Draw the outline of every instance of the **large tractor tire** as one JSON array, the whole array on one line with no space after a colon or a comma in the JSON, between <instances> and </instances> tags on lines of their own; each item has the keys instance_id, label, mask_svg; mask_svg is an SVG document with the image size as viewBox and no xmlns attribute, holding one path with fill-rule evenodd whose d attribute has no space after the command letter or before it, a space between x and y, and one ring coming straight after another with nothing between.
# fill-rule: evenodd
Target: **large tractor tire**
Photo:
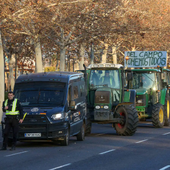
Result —
<instances>
[{"instance_id":1,"label":"large tractor tire","mask_svg":"<svg viewBox=\"0 0 170 170\"><path fill-rule=\"evenodd\" d=\"M132 105L123 105L119 107L118 108L116 111L118 115L119 113L121 117L124 117L124 121L121 123L116 123L115 126L116 131L118 135L129 136L133 135L136 131L139 119L138 121L138 115L136 110L134 106Z\"/></svg>"},{"instance_id":2,"label":"large tractor tire","mask_svg":"<svg viewBox=\"0 0 170 170\"><path fill-rule=\"evenodd\" d=\"M165 119L164 126L169 126L170 122L170 107L169 109L170 105L169 95L167 95L165 101L164 109L164 113Z\"/></svg>"},{"instance_id":3,"label":"large tractor tire","mask_svg":"<svg viewBox=\"0 0 170 170\"><path fill-rule=\"evenodd\" d=\"M92 124L91 122L90 125L86 130L85 133L86 136L91 134Z\"/></svg>"},{"instance_id":4,"label":"large tractor tire","mask_svg":"<svg viewBox=\"0 0 170 170\"><path fill-rule=\"evenodd\" d=\"M154 127L158 128L162 128L164 125L165 120L164 111L163 105L159 103L158 103L154 105L153 104L152 115L152 122Z\"/></svg>"}]
</instances>

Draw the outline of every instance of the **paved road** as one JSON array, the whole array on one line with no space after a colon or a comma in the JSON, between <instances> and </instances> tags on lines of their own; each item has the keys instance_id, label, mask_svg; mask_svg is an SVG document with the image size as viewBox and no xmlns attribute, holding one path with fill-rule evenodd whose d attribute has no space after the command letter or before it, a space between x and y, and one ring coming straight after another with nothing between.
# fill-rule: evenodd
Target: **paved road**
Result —
<instances>
[{"instance_id":1,"label":"paved road","mask_svg":"<svg viewBox=\"0 0 170 170\"><path fill-rule=\"evenodd\" d=\"M86 137L86 140L82 142L76 141L76 137L71 138L69 146L65 147L64 146L56 145L49 141L43 142L18 142L17 149L14 151L0 151L0 169L5 170L10 170L14 169L21 170L54 170L58 169L65 170L122 170L170 170L170 127L166 127L159 129L154 128L150 122L145 122L139 124L138 130L134 136L118 136L113 128L109 125L105 125L93 124L92 130L92 134ZM0 144L2 144L2 139L0 136Z\"/></svg>"}]
</instances>

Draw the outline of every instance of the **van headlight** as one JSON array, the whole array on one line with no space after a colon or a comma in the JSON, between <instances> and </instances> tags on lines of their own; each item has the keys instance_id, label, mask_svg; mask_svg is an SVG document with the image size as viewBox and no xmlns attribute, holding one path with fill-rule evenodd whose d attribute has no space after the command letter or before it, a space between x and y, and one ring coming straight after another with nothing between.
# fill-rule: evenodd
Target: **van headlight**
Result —
<instances>
[{"instance_id":1,"label":"van headlight","mask_svg":"<svg viewBox=\"0 0 170 170\"><path fill-rule=\"evenodd\" d=\"M56 113L58 114L54 114L50 117L54 120L58 120L63 119L63 113Z\"/></svg>"}]
</instances>

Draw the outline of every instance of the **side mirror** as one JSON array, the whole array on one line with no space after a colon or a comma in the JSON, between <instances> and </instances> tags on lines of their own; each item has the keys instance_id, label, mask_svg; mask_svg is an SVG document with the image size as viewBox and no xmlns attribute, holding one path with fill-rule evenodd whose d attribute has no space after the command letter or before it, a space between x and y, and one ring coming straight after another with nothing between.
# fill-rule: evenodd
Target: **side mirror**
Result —
<instances>
[{"instance_id":1,"label":"side mirror","mask_svg":"<svg viewBox=\"0 0 170 170\"><path fill-rule=\"evenodd\" d=\"M77 108L75 101L72 100L70 103L69 110L75 111Z\"/></svg>"},{"instance_id":2,"label":"side mirror","mask_svg":"<svg viewBox=\"0 0 170 170\"><path fill-rule=\"evenodd\" d=\"M132 80L133 76L133 73L131 72L127 72L126 78L128 82L129 81Z\"/></svg>"},{"instance_id":3,"label":"side mirror","mask_svg":"<svg viewBox=\"0 0 170 170\"><path fill-rule=\"evenodd\" d=\"M168 87L167 82L162 82L162 86L165 87L167 87L167 85Z\"/></svg>"},{"instance_id":4,"label":"side mirror","mask_svg":"<svg viewBox=\"0 0 170 170\"><path fill-rule=\"evenodd\" d=\"M166 79L166 73L164 72L161 73L161 78L162 80Z\"/></svg>"}]
</instances>

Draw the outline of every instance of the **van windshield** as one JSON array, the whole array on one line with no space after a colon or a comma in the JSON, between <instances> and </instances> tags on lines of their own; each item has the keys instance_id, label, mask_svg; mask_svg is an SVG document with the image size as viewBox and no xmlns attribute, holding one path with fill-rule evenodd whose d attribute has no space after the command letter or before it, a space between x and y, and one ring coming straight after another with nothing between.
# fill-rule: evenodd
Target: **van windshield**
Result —
<instances>
[{"instance_id":1,"label":"van windshield","mask_svg":"<svg viewBox=\"0 0 170 170\"><path fill-rule=\"evenodd\" d=\"M22 106L36 106L55 107L64 105L65 88L66 87L65 83L61 83L55 82L56 83L50 82L32 82L30 83L26 82L28 83L16 84L15 87L15 97L20 100Z\"/></svg>"}]
</instances>

